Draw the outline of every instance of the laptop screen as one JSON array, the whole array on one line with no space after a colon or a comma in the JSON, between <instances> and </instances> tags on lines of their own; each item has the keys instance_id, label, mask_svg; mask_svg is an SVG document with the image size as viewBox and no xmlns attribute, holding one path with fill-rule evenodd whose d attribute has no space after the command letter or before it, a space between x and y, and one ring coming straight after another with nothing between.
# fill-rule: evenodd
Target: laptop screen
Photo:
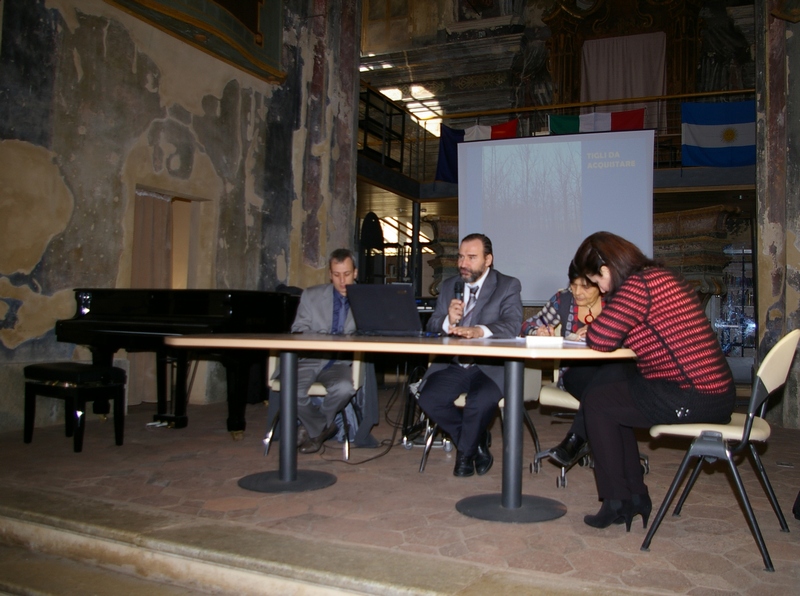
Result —
<instances>
[{"instance_id":1,"label":"laptop screen","mask_svg":"<svg viewBox=\"0 0 800 596\"><path fill-rule=\"evenodd\" d=\"M421 335L423 330L412 286L401 284L355 284L347 286L347 295L357 328L357 333L369 335Z\"/></svg>"}]
</instances>

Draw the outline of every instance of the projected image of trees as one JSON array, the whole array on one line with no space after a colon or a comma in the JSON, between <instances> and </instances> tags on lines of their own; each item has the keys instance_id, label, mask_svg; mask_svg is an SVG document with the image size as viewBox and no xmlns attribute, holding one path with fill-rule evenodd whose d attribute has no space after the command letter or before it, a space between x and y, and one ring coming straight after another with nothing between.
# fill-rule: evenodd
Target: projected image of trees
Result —
<instances>
[{"instance_id":1,"label":"projected image of trees","mask_svg":"<svg viewBox=\"0 0 800 596\"><path fill-rule=\"evenodd\" d=\"M532 229L538 230L535 244L541 247L561 245L565 237L580 241L581 227L581 142L554 144L497 145L483 148L483 180L484 214L489 211L522 214L509 221L508 234L529 234Z\"/></svg>"}]
</instances>

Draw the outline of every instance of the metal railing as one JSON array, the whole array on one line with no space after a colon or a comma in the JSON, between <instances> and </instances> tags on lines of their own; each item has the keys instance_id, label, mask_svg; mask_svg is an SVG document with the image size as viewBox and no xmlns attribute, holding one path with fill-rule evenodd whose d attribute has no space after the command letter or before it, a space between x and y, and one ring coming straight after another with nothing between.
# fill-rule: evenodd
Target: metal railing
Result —
<instances>
[{"instance_id":1,"label":"metal railing","mask_svg":"<svg viewBox=\"0 0 800 596\"><path fill-rule=\"evenodd\" d=\"M548 134L548 115L578 115L596 111L600 112L630 110L645 107L645 127L655 130L654 168L681 167L681 104L685 102L723 102L752 100L755 96L754 89L683 94L676 95L501 109L447 115L441 119L443 123L453 128L465 128L478 124L490 125L504 123L513 118L519 119L518 132L520 137ZM425 129L425 122L434 118L418 118L402 105L384 96L377 90L362 82L359 107L359 125L358 148L359 152L418 181L434 181L438 156L439 137Z\"/></svg>"}]
</instances>

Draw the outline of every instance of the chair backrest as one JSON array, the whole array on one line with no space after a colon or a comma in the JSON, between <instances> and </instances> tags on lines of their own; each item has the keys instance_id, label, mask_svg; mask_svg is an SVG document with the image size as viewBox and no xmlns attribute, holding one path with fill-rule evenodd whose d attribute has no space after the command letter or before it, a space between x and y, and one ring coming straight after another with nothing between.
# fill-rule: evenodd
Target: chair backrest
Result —
<instances>
[{"instance_id":1,"label":"chair backrest","mask_svg":"<svg viewBox=\"0 0 800 596\"><path fill-rule=\"evenodd\" d=\"M767 354L760 365L756 377L756 382L753 388L749 408L750 415L759 409L768 396L786 382L800 336L800 330L796 329L784 336Z\"/></svg>"}]
</instances>

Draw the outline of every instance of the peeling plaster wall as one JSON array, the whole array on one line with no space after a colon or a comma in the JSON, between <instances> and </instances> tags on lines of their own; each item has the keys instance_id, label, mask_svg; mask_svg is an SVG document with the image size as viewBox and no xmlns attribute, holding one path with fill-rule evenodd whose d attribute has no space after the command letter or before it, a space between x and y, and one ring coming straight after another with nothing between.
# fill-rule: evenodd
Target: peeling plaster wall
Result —
<instances>
[{"instance_id":1,"label":"peeling plaster wall","mask_svg":"<svg viewBox=\"0 0 800 596\"><path fill-rule=\"evenodd\" d=\"M360 9L357 0L284 0L283 68L288 76L282 85L267 83L212 57L99 0L4 0L0 54L0 387L0 431L22 427L22 367L31 362L89 358L88 350L54 341L54 321L74 315L74 287L130 287L136 187L197 201L199 211L190 287L270 290L280 283L305 286L325 280L328 252L340 246L353 247L355 232L355 168L354 151ZM192 397L201 401L225 399L224 373L212 367L206 395ZM41 405L38 423L61 423L57 409Z\"/></svg>"},{"instance_id":2,"label":"peeling plaster wall","mask_svg":"<svg viewBox=\"0 0 800 596\"><path fill-rule=\"evenodd\" d=\"M779 198L783 203L783 222L771 222L765 229L764 239L759 249L769 254L768 246L771 241L782 241L784 266L783 274L778 276L768 269L769 282L760 274L759 279L774 297L778 293L772 282L780 278L784 284L780 291L785 309L782 314L784 334L794 329L800 329L800 81L793 73L800 69L800 24L785 23L785 29L775 43L784 45L783 55L785 68L786 101L785 136L786 173ZM796 357L793 368L783 393L783 399L774 410L773 419L784 427L800 428L800 357ZM768 337L765 343L771 347L778 338ZM772 313L765 312L766 321L772 317ZM777 237L772 236L773 231L778 233Z\"/></svg>"},{"instance_id":3,"label":"peeling plaster wall","mask_svg":"<svg viewBox=\"0 0 800 596\"><path fill-rule=\"evenodd\" d=\"M800 327L800 204L798 197L800 182L800 82L791 72L800 68L799 25L773 17L769 10L776 4L775 0L756 5L757 61L758 156L757 183L758 207L758 230L755 250L757 273L757 313L759 333L758 357L762 359L784 334ZM800 428L800 357L796 357L785 388L772 400L768 417L771 422L790 428Z\"/></svg>"}]
</instances>

